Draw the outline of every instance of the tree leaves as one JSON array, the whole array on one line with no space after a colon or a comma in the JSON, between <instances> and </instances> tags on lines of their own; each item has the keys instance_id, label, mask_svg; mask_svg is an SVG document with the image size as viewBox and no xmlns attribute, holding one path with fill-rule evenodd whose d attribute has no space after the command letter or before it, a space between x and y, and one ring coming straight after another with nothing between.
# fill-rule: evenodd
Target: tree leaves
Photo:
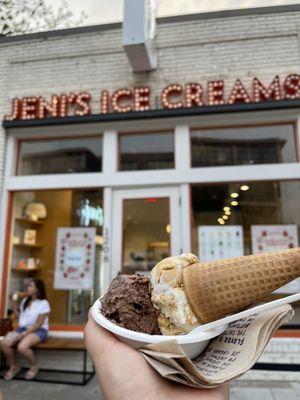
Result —
<instances>
[{"instance_id":1,"label":"tree leaves","mask_svg":"<svg viewBox=\"0 0 300 400\"><path fill-rule=\"evenodd\" d=\"M86 13L82 12L78 20L73 18L74 16L73 12L69 10L68 5L66 0L61 0L61 4L57 10L54 10L52 6L46 4L45 0L0 0L0 35L8 35L30 33L34 32L72 27L82 24L87 17Z\"/></svg>"}]
</instances>

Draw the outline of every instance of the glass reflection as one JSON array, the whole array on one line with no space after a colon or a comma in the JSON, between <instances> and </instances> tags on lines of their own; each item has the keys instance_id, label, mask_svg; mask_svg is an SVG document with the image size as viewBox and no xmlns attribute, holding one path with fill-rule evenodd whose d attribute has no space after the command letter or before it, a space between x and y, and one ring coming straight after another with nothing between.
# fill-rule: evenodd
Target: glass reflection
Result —
<instances>
[{"instance_id":1,"label":"glass reflection","mask_svg":"<svg viewBox=\"0 0 300 400\"><path fill-rule=\"evenodd\" d=\"M143 199L136 199L124 200L123 207L123 253L122 272L127 273L138 273L147 274L158 261L170 255L170 235L171 229L169 215L169 199L165 198L147 198Z\"/></svg>"}]
</instances>

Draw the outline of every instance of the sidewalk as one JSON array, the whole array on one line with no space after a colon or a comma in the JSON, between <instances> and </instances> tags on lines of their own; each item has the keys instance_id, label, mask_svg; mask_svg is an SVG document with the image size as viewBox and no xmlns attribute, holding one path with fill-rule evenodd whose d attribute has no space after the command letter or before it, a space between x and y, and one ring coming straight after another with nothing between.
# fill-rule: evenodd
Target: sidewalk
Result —
<instances>
[{"instance_id":1,"label":"sidewalk","mask_svg":"<svg viewBox=\"0 0 300 400\"><path fill-rule=\"evenodd\" d=\"M94 377L90 383L85 386L77 386L57 384L17 381L7 382L0 380L0 386L4 396L3 400L39 400L43 397L43 400L64 400L68 399L77 400L103 400L98 387L97 379ZM298 400L300 391L300 382L283 382L271 381L265 382L235 381L232 383L231 396L231 400Z\"/></svg>"},{"instance_id":2,"label":"sidewalk","mask_svg":"<svg viewBox=\"0 0 300 400\"><path fill-rule=\"evenodd\" d=\"M103 396L101 396L96 376L86 386L82 386L62 384L34 382L29 382L18 380L14 380L10 382L5 382L2 378L0 381L0 387L3 393L3 400L64 400L68 399L75 400L103 400Z\"/></svg>"}]
</instances>

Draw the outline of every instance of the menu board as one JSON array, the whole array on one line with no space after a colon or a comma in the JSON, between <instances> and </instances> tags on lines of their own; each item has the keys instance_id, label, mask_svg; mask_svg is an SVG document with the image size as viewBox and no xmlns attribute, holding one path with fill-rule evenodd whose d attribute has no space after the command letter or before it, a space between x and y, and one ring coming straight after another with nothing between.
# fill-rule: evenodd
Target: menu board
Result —
<instances>
[{"instance_id":1,"label":"menu board","mask_svg":"<svg viewBox=\"0 0 300 400\"><path fill-rule=\"evenodd\" d=\"M83 228L58 228L57 233L56 260L54 286L55 289L90 289L93 287L95 260L95 242L96 228Z\"/></svg>"},{"instance_id":2,"label":"menu board","mask_svg":"<svg viewBox=\"0 0 300 400\"><path fill-rule=\"evenodd\" d=\"M199 226L198 229L199 251L199 257L202 262L209 261L219 259L227 258L236 257L244 255L243 236L243 230L242 226L238 225L232 225L230 226Z\"/></svg>"},{"instance_id":3,"label":"menu board","mask_svg":"<svg viewBox=\"0 0 300 400\"><path fill-rule=\"evenodd\" d=\"M252 251L253 254L263 253L273 251L281 250L298 247L298 236L297 225L251 225ZM294 293L300 291L300 277L288 284L283 286L279 289L274 292L278 293Z\"/></svg>"}]
</instances>

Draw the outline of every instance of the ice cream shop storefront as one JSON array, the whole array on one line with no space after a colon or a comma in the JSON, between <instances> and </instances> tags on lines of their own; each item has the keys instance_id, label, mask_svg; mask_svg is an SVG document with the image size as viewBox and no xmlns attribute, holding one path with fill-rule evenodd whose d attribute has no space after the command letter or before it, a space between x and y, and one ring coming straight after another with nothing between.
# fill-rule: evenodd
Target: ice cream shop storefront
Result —
<instances>
[{"instance_id":1,"label":"ice cream shop storefront","mask_svg":"<svg viewBox=\"0 0 300 400\"><path fill-rule=\"evenodd\" d=\"M24 119L38 102L33 98L19 100L18 107L22 107L21 119L8 119L13 117L8 115L4 123L7 130L6 181L3 201L5 210L4 275L1 306L4 314L9 306L9 294L23 290L28 277L38 277L44 279L52 307L51 324L53 330L79 330L85 320L90 304L101 295L111 280L118 272L147 274L159 259L184 252L192 252L204 261L298 246L299 221L300 171L298 161L299 147L298 100L251 104L230 104L189 108L165 108L160 110L107 114ZM296 281L272 296L276 297L300 290ZM40 110L50 104L39 99ZM292 324L299 323L300 317L298 313ZM260 106L265 106L268 110L260 111Z\"/></svg>"},{"instance_id":2,"label":"ice cream shop storefront","mask_svg":"<svg viewBox=\"0 0 300 400\"><path fill-rule=\"evenodd\" d=\"M148 274L157 261L170 255L192 252L203 261L260 253L299 246L300 222L300 75L288 55L271 68L265 55L257 51L257 68L240 65L239 70L221 70L204 65L204 59L197 55L197 48L204 49L203 43L194 44L194 55L185 52L188 44L181 45L179 37L172 36L180 24L185 24L186 41L192 41L196 27L215 33L215 23L227 24L226 17L207 22L205 26L195 18L193 22L179 18L159 25L158 33L158 70L137 75L130 70L122 48L116 38L120 29L119 25L99 29L94 28L49 36L49 40L33 35L26 40L13 42L7 51L7 58L12 57L3 124L3 133L6 137L5 166L0 229L1 243L1 315L6 315L11 308L11 293L23 292L29 277L41 278L45 283L51 307L50 326L52 335L81 335L90 305L104 292L112 278L120 272ZM295 303L296 314L289 328L278 335L296 339L300 334L300 305ZM271 300L300 290L299 281L294 282L270 295ZM274 18L286 18L284 13L264 15L271 27ZM242 13L232 24L245 24ZM101 45L101 63L97 52L96 39ZM116 50L113 56L104 45L110 40L109 47ZM198 67L192 68L194 58L198 60ZM262 23L253 18L252 23Z\"/></svg>"}]
</instances>

